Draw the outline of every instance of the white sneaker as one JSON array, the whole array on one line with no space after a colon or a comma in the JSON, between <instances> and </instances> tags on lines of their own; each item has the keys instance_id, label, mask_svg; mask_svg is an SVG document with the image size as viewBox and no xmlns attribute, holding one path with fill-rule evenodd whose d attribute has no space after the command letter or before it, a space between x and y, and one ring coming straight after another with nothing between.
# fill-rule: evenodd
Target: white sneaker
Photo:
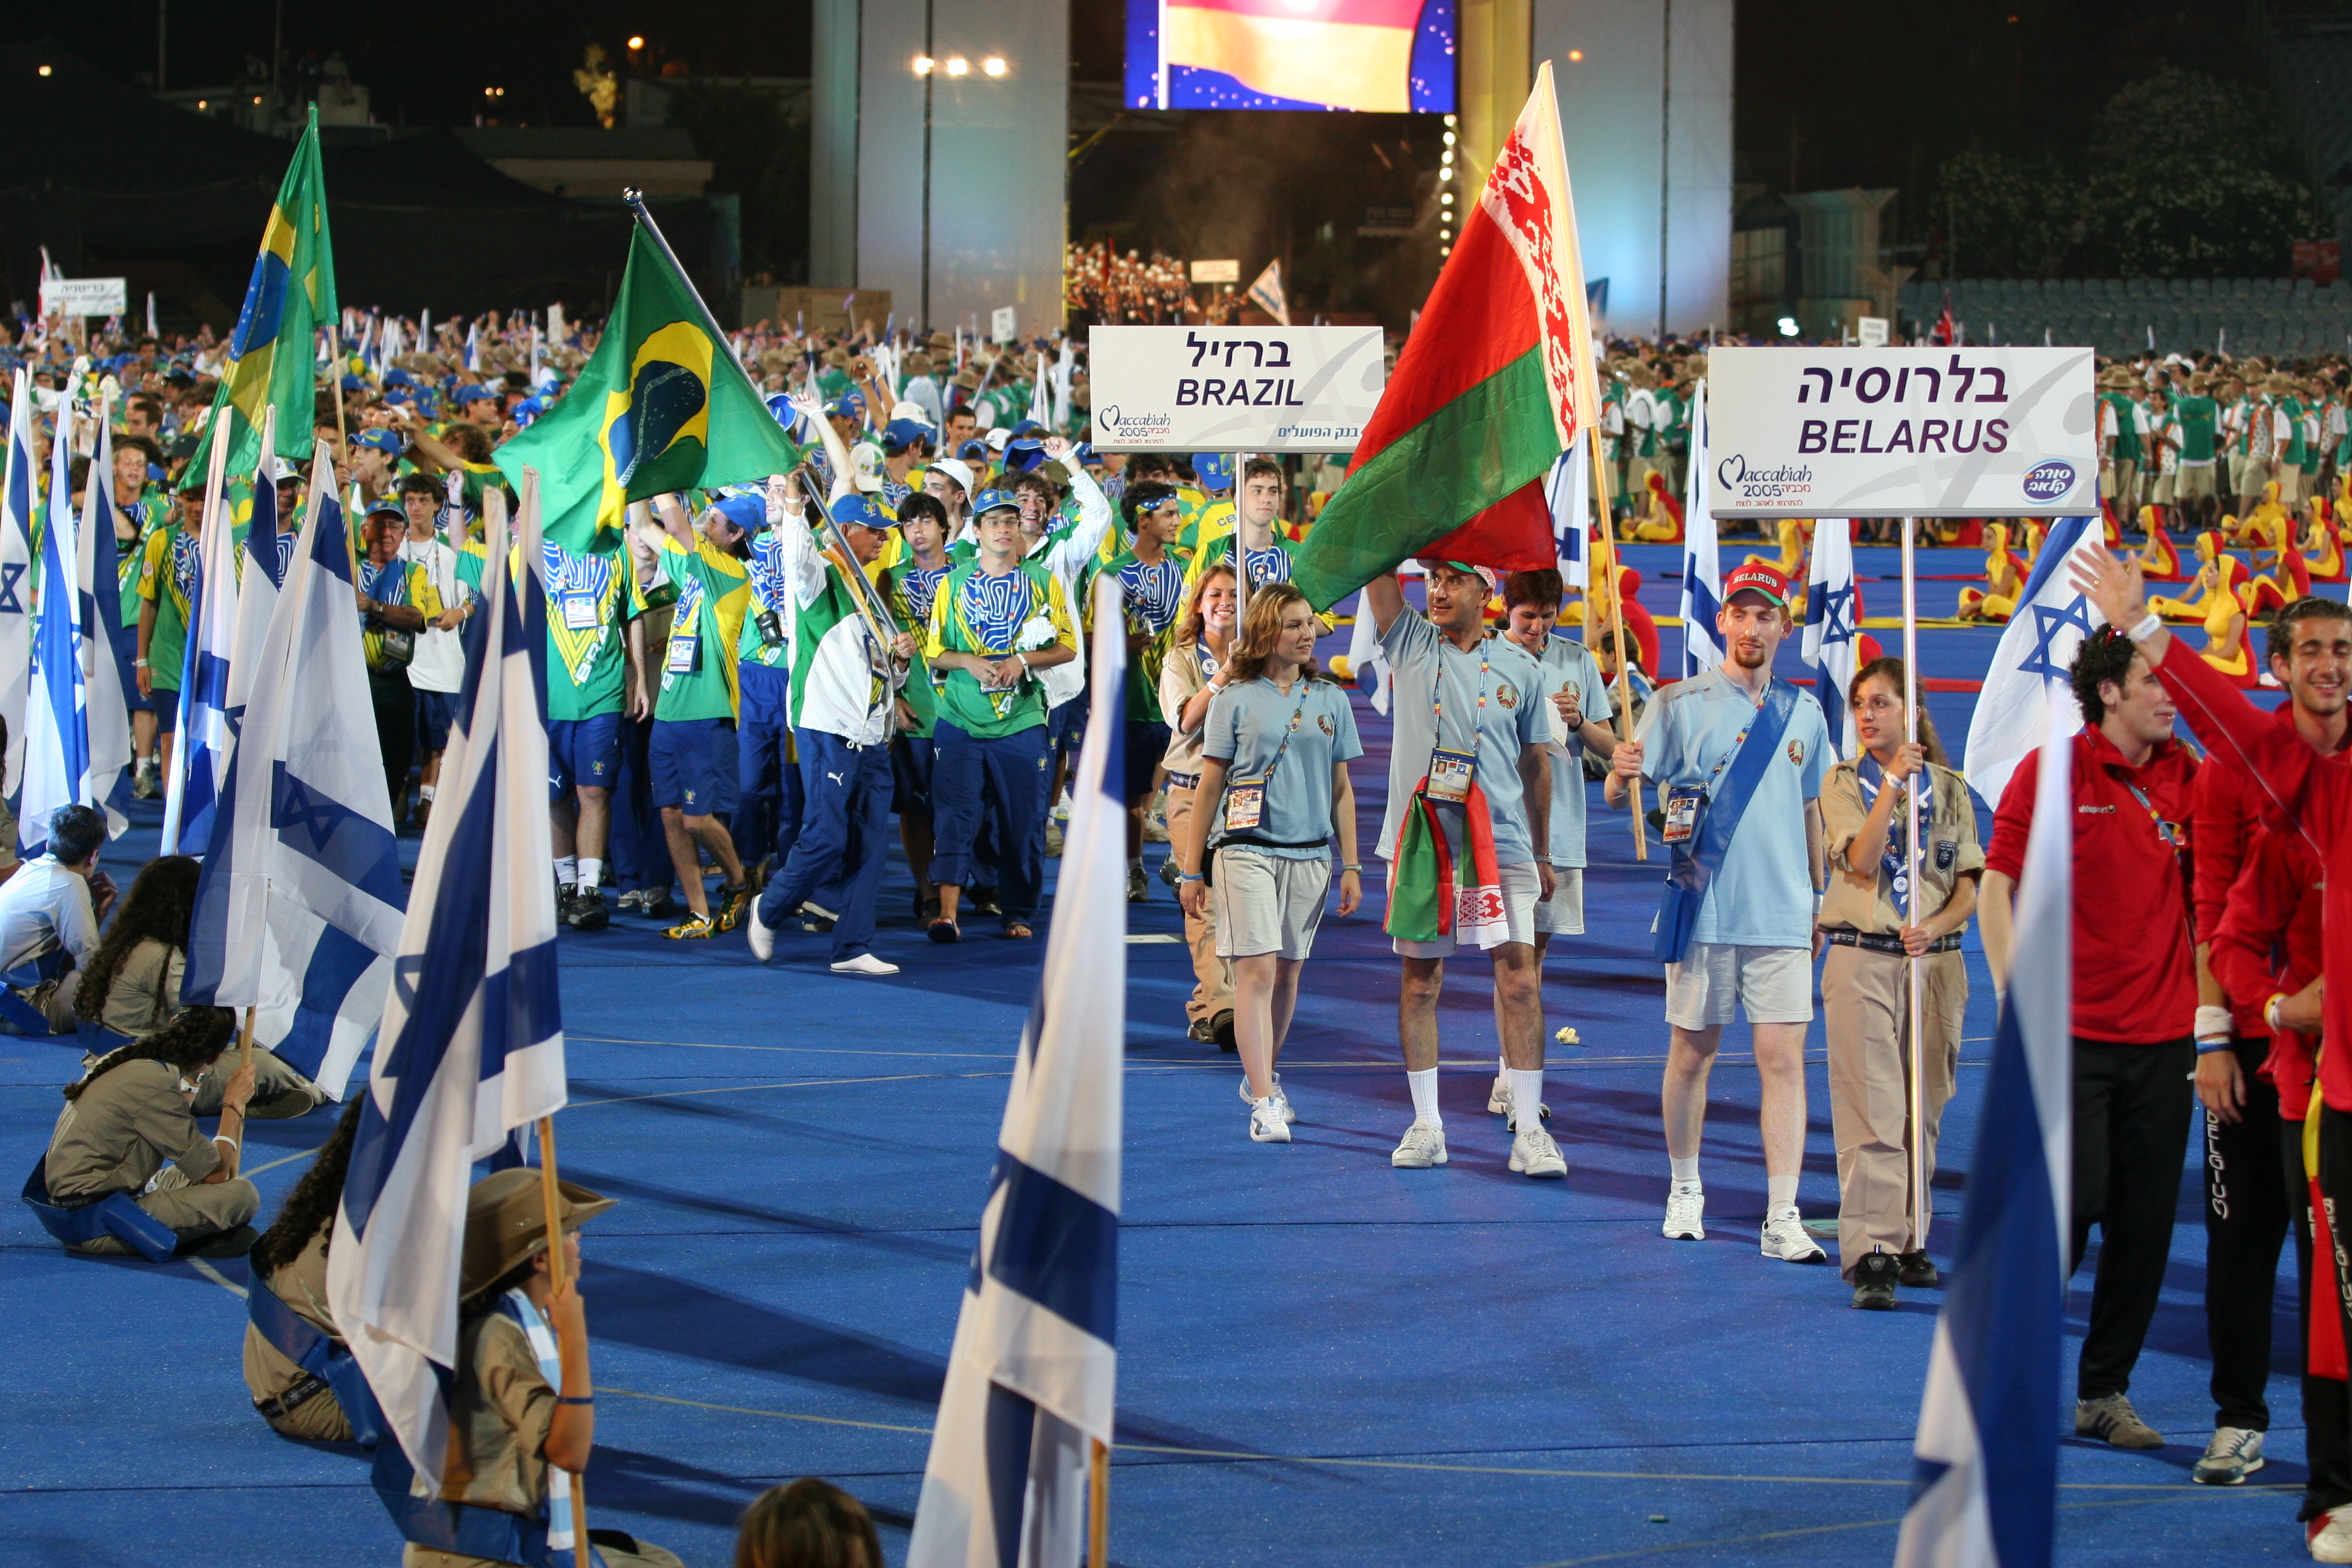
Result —
<instances>
[{"instance_id":1,"label":"white sneaker","mask_svg":"<svg viewBox=\"0 0 2352 1568\"><path fill-rule=\"evenodd\" d=\"M900 973L899 966L883 960L872 952L868 952L830 965L831 972L840 974L871 976L885 976Z\"/></svg>"},{"instance_id":2,"label":"white sneaker","mask_svg":"<svg viewBox=\"0 0 2352 1568\"><path fill-rule=\"evenodd\" d=\"M1705 1200L1703 1189L1694 1183L1686 1188L1680 1183L1671 1185L1662 1233L1667 1239L1698 1241L1705 1238L1703 1220Z\"/></svg>"},{"instance_id":3,"label":"white sneaker","mask_svg":"<svg viewBox=\"0 0 2352 1568\"><path fill-rule=\"evenodd\" d=\"M2242 1485L2246 1476L2265 1467L2263 1431L2221 1426L2216 1429L2202 1456L2192 1468L2192 1480L2210 1485Z\"/></svg>"},{"instance_id":4,"label":"white sneaker","mask_svg":"<svg viewBox=\"0 0 2352 1568\"><path fill-rule=\"evenodd\" d=\"M1505 1118L1507 1130L1511 1125L1515 1101L1513 1092L1507 1079L1498 1074L1491 1085L1488 1111ZM1538 1102L1538 1115L1540 1120L1549 1121L1553 1113L1548 1103Z\"/></svg>"},{"instance_id":5,"label":"white sneaker","mask_svg":"<svg viewBox=\"0 0 2352 1568\"><path fill-rule=\"evenodd\" d=\"M1518 1131L1514 1139L1508 1159L1508 1170L1536 1178L1562 1178L1567 1171L1565 1162L1555 1142L1538 1121L1535 1126Z\"/></svg>"},{"instance_id":6,"label":"white sneaker","mask_svg":"<svg viewBox=\"0 0 2352 1568\"><path fill-rule=\"evenodd\" d=\"M2307 1522L2307 1541L2310 1556L2316 1562L2330 1563L2352 1563L2352 1505L2339 1505Z\"/></svg>"},{"instance_id":7,"label":"white sneaker","mask_svg":"<svg viewBox=\"0 0 2352 1568\"><path fill-rule=\"evenodd\" d=\"M1253 1141L1262 1142L1287 1142L1292 1140L1289 1128L1283 1115L1281 1101L1272 1097L1260 1100L1254 1100L1249 1125L1249 1135Z\"/></svg>"},{"instance_id":8,"label":"white sneaker","mask_svg":"<svg viewBox=\"0 0 2352 1568\"><path fill-rule=\"evenodd\" d=\"M761 921L758 910L758 899L751 900L745 922L745 928L750 949L757 961L764 964L772 959L774 946L774 931Z\"/></svg>"},{"instance_id":9,"label":"white sneaker","mask_svg":"<svg viewBox=\"0 0 2352 1568\"><path fill-rule=\"evenodd\" d=\"M1448 1157L1443 1128L1416 1120L1408 1130L1391 1155L1391 1165L1396 1168L1424 1169L1446 1163Z\"/></svg>"},{"instance_id":10,"label":"white sneaker","mask_svg":"<svg viewBox=\"0 0 2352 1568\"><path fill-rule=\"evenodd\" d=\"M1790 1205L1768 1215L1760 1231L1760 1251L1762 1256L1790 1263L1819 1264L1827 1262L1825 1252L1804 1228L1798 1206Z\"/></svg>"},{"instance_id":11,"label":"white sneaker","mask_svg":"<svg viewBox=\"0 0 2352 1568\"><path fill-rule=\"evenodd\" d=\"M1297 1119L1283 1088L1278 1072L1270 1075L1273 1086L1271 1097L1280 1109L1286 1124L1296 1123ZM1240 1079L1237 1087L1239 1096L1244 1104L1255 1105L1257 1100L1251 1092L1245 1073Z\"/></svg>"}]
</instances>

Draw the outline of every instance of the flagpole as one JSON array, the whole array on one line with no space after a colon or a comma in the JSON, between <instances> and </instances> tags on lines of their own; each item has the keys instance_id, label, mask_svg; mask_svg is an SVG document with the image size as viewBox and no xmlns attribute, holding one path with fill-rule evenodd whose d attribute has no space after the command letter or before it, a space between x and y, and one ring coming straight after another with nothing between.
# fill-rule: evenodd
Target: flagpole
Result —
<instances>
[{"instance_id":1,"label":"flagpole","mask_svg":"<svg viewBox=\"0 0 2352 1568\"><path fill-rule=\"evenodd\" d=\"M1619 744L1631 740L1631 709L1633 700L1632 654L1623 627L1619 582L1616 574L1617 559L1605 465L1597 431L1589 424L1584 435L1593 470L1593 491L1606 557L1602 569L1617 657L1619 679L1614 718ZM1649 860L1641 783L1638 774L1629 781L1630 813L1637 861ZM1587 589L1587 617L1591 610L1591 593Z\"/></svg>"},{"instance_id":2,"label":"flagpole","mask_svg":"<svg viewBox=\"0 0 2352 1568\"><path fill-rule=\"evenodd\" d=\"M1091 1441L1089 1491L1088 1568L1108 1568L1108 1446L1098 1439Z\"/></svg>"},{"instance_id":3,"label":"flagpole","mask_svg":"<svg viewBox=\"0 0 2352 1568\"><path fill-rule=\"evenodd\" d=\"M1908 958L1909 1042L1909 1189L1912 1199L1912 1251L1925 1251L1928 1210L1925 1174L1926 1098L1924 1079L1923 959L1915 954ZM1906 725L1906 740L1916 745L1920 731L1917 651L1917 622L1915 559L1916 519L1903 518L1902 554ZM1909 923L1918 923L1921 896L1918 802L1906 800L1907 876L1910 897Z\"/></svg>"},{"instance_id":4,"label":"flagpole","mask_svg":"<svg viewBox=\"0 0 2352 1568\"><path fill-rule=\"evenodd\" d=\"M251 1066L256 1023L256 1006L249 1005L246 1007L240 1032L239 1046L239 1068Z\"/></svg>"},{"instance_id":5,"label":"flagpole","mask_svg":"<svg viewBox=\"0 0 2352 1568\"><path fill-rule=\"evenodd\" d=\"M565 1271L556 1151L551 1115L540 1117L537 1126L541 1152L541 1184L546 1227L551 1300L560 1298L570 1289ZM584 1495L584 1473L572 1473L572 1548L575 1568L589 1568L593 1560L590 1552Z\"/></svg>"}]
</instances>

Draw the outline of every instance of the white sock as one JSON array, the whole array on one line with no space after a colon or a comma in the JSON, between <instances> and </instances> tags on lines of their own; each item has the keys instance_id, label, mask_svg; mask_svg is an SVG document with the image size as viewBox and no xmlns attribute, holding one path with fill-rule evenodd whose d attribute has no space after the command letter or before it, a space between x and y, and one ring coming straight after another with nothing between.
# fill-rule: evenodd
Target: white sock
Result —
<instances>
[{"instance_id":1,"label":"white sock","mask_svg":"<svg viewBox=\"0 0 2352 1568\"><path fill-rule=\"evenodd\" d=\"M1700 1188L1701 1184L1698 1156L1685 1159L1670 1157L1671 1179L1674 1184L1678 1187L1686 1185L1692 1188Z\"/></svg>"},{"instance_id":2,"label":"white sock","mask_svg":"<svg viewBox=\"0 0 2352 1568\"><path fill-rule=\"evenodd\" d=\"M1768 1174L1768 1214L1776 1214L1785 1208L1794 1206L1799 1179L1799 1174L1775 1175Z\"/></svg>"},{"instance_id":3,"label":"white sock","mask_svg":"<svg viewBox=\"0 0 2352 1568\"><path fill-rule=\"evenodd\" d=\"M1538 1128L1541 1125L1539 1110L1542 1095L1543 1068L1506 1070L1512 1094L1515 1110L1513 1131Z\"/></svg>"},{"instance_id":4,"label":"white sock","mask_svg":"<svg viewBox=\"0 0 2352 1568\"><path fill-rule=\"evenodd\" d=\"M557 857L552 860L559 885L568 888L577 885L577 862L575 857Z\"/></svg>"},{"instance_id":5,"label":"white sock","mask_svg":"<svg viewBox=\"0 0 2352 1568\"><path fill-rule=\"evenodd\" d=\"M603 865L602 860L583 857L577 859L578 873L576 886L585 889L593 890L600 888Z\"/></svg>"},{"instance_id":6,"label":"white sock","mask_svg":"<svg viewBox=\"0 0 2352 1568\"><path fill-rule=\"evenodd\" d=\"M436 785L432 784L420 784L419 790L419 798L422 802L430 803L436 798Z\"/></svg>"},{"instance_id":7,"label":"white sock","mask_svg":"<svg viewBox=\"0 0 2352 1568\"><path fill-rule=\"evenodd\" d=\"M1423 1071L1408 1071L1407 1076L1414 1108L1415 1121L1442 1129L1443 1121L1438 1101L1437 1079L1438 1068L1433 1068Z\"/></svg>"}]
</instances>

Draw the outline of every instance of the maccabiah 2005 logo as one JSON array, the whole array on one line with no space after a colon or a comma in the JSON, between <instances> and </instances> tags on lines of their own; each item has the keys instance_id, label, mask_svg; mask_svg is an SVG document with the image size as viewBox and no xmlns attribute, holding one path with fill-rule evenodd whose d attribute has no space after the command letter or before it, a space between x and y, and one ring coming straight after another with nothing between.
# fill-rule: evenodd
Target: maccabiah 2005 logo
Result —
<instances>
[{"instance_id":1,"label":"maccabiah 2005 logo","mask_svg":"<svg viewBox=\"0 0 2352 1568\"><path fill-rule=\"evenodd\" d=\"M1172 418L1165 414L1124 414L1116 405L1096 410L1094 417L1107 436L1125 439L1139 439L1169 433L1172 427Z\"/></svg>"},{"instance_id":2,"label":"maccabiah 2005 logo","mask_svg":"<svg viewBox=\"0 0 2352 1568\"><path fill-rule=\"evenodd\" d=\"M1717 464L1717 482L1740 500L1784 500L1810 495L1814 486L1809 464L1784 465L1770 469L1749 469L1741 455L1735 453L1723 458Z\"/></svg>"}]
</instances>

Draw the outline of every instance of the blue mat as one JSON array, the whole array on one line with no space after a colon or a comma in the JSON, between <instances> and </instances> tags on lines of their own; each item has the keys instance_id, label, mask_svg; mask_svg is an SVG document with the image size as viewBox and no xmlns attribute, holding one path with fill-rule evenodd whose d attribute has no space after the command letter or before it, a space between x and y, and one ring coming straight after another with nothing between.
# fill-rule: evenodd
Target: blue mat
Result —
<instances>
[{"instance_id":1,"label":"blue mat","mask_svg":"<svg viewBox=\"0 0 2352 1568\"><path fill-rule=\"evenodd\" d=\"M1506 1173L1507 1135L1483 1108L1496 1044L1483 965L1461 966L1442 1005L1449 1167L1396 1173L1385 1155L1412 1114L1394 1046L1395 967L1372 910L1323 927L1283 1070L1301 1119L1289 1147L1248 1142L1233 1060L1183 1038L1189 969L1166 889L1132 911L1118 1436L1112 1489L1112 1558L1122 1564L1573 1564L1635 1561L1884 1564L1909 1492L1911 1442L1938 1291L1907 1291L1895 1313L1853 1313L1833 1271L1763 1261L1753 1240L1764 1202L1753 1068L1736 1028L1716 1073L1706 1155L1710 1236L1699 1246L1662 1241L1661 981L1646 939L1658 865L1635 866L1626 818L1596 808L1586 936L1559 942L1547 973L1548 1026L1579 1028L1580 1048L1553 1048L1549 1096L1570 1177L1538 1184ZM642 918L562 942L573 1103L561 1121L565 1173L625 1201L588 1233L585 1279L601 1421L588 1510L710 1568L730 1562L733 1519L762 1487L805 1473L831 1477L876 1509L891 1563L900 1560L1038 947L977 935L950 949L922 940L895 855L876 950L907 969L887 982L832 976L824 938L788 933L763 971L737 940L669 944ZM272 1565L396 1562L399 1548L352 1453L279 1440L252 1414L238 1368L244 1267L70 1259L15 1205L0 1219L0 1564ZM2301 1417L2290 1377L2273 1378L2270 1468L2234 1492L2191 1486L2186 1474L2210 1429L2199 1195L2190 1172L2167 1289L2131 1392L2170 1446L2149 1455L2065 1443L2059 1553L2063 1563L2192 1564L2300 1556ZM41 1149L77 1058L68 1045L0 1038L0 1146L20 1169ZM1992 995L1977 952L1958 1095L1946 1119L1937 1254L1951 1240L1980 1105ZM271 1214L329 1129L326 1113L252 1127L247 1156ZM1832 1217L1837 1195L1818 1023L1811 1043L1806 1213ZM1387 726L1357 699L1370 756L1355 770L1367 846L1381 814ZM1924 637L1927 673L1980 676L1995 633ZM108 854L118 877L152 847L153 813ZM1935 714L1957 748L1971 700L1937 693ZM2274 1365L2293 1367L2291 1286L2281 1288ZM2088 1310L2087 1266L2071 1300L2070 1333Z\"/></svg>"}]
</instances>

